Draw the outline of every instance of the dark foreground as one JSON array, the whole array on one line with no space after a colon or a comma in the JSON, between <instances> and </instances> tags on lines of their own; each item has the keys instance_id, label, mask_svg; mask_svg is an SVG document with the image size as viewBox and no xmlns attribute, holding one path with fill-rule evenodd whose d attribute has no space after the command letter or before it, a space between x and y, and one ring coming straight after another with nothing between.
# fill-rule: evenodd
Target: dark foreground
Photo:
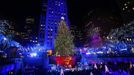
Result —
<instances>
[{"instance_id":1,"label":"dark foreground","mask_svg":"<svg viewBox=\"0 0 134 75\"><path fill-rule=\"evenodd\" d=\"M47 61L45 61L42 59L33 60L32 58L32 60L30 59L26 60L22 59L24 60L17 58L19 59L15 59L11 60L10 58L10 61L6 59L1 59L1 62L4 62L2 63L0 63L0 75L61 75L61 69L65 70L63 71L64 75L134 75L134 65L133 58L121 58L123 59L119 58L113 58L103 59L99 60L101 59L95 59L97 60L93 59L89 60L91 62L85 63L77 62L75 66L73 67L75 68L66 68L59 66L55 65L51 66L48 66Z\"/></svg>"}]
</instances>

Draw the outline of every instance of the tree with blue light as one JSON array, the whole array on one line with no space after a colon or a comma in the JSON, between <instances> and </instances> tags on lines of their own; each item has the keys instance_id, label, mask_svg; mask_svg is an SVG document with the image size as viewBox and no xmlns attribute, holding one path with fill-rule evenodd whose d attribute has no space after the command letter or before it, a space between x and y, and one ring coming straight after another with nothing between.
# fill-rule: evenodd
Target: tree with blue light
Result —
<instances>
[{"instance_id":1,"label":"tree with blue light","mask_svg":"<svg viewBox=\"0 0 134 75\"><path fill-rule=\"evenodd\" d=\"M112 29L107 37L107 41L109 41L109 45L110 44L117 50L122 51L126 51L126 52L130 51L130 49L134 47L133 39L134 41L133 36L134 38L134 21L133 21L131 22L130 23L115 29Z\"/></svg>"},{"instance_id":2,"label":"tree with blue light","mask_svg":"<svg viewBox=\"0 0 134 75\"><path fill-rule=\"evenodd\" d=\"M17 42L7 37L5 37L1 32L0 34L0 50L5 50L9 48L14 46L15 47L20 47L21 45Z\"/></svg>"},{"instance_id":3,"label":"tree with blue light","mask_svg":"<svg viewBox=\"0 0 134 75\"><path fill-rule=\"evenodd\" d=\"M1 33L5 34L7 30L8 27L10 26L7 20L0 20L0 33Z\"/></svg>"},{"instance_id":4,"label":"tree with blue light","mask_svg":"<svg viewBox=\"0 0 134 75\"><path fill-rule=\"evenodd\" d=\"M10 28L10 25L8 21L6 20L0 20L0 50L2 50L3 51L8 49L9 48L15 46L13 47L18 47L21 45L19 43L13 40L13 34L9 32L8 33L8 28Z\"/></svg>"},{"instance_id":5,"label":"tree with blue light","mask_svg":"<svg viewBox=\"0 0 134 75\"><path fill-rule=\"evenodd\" d=\"M56 38L54 44L55 42L54 47L55 45L55 48L54 52L55 50L54 54L57 55L64 56L69 55L73 55L74 51L73 50L74 46L73 42L73 38L74 38L72 34L71 33L71 32L66 24L66 21L65 23L64 19L63 17L59 24L57 33Z\"/></svg>"}]
</instances>

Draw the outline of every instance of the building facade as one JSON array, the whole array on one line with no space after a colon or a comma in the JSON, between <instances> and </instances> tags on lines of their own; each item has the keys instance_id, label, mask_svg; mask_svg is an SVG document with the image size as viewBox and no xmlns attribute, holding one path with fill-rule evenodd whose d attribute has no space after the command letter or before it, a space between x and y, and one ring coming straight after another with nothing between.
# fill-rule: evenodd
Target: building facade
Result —
<instances>
[{"instance_id":1,"label":"building facade","mask_svg":"<svg viewBox=\"0 0 134 75\"><path fill-rule=\"evenodd\" d=\"M42 0L42 5L40 18L40 22L38 34L38 41L42 47L44 44L45 32L46 28L45 30L46 22L46 14L47 4L47 0Z\"/></svg>"},{"instance_id":2,"label":"building facade","mask_svg":"<svg viewBox=\"0 0 134 75\"><path fill-rule=\"evenodd\" d=\"M63 18L64 16L64 19L66 22L68 26L68 20L67 9L66 0L43 0L42 3L42 10L40 22L39 37L39 42L46 50L50 50L48 49L54 50L54 41L56 34L58 26L59 21L60 23L61 17ZM44 14L45 13L47 14Z\"/></svg>"}]
</instances>

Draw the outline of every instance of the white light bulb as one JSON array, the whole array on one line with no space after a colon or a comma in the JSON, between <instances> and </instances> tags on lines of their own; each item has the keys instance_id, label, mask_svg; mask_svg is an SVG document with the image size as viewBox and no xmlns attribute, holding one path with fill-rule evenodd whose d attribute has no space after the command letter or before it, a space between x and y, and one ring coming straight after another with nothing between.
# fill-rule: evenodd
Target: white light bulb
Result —
<instances>
[{"instance_id":1,"label":"white light bulb","mask_svg":"<svg viewBox=\"0 0 134 75\"><path fill-rule=\"evenodd\" d=\"M64 17L62 15L61 19L64 20Z\"/></svg>"}]
</instances>

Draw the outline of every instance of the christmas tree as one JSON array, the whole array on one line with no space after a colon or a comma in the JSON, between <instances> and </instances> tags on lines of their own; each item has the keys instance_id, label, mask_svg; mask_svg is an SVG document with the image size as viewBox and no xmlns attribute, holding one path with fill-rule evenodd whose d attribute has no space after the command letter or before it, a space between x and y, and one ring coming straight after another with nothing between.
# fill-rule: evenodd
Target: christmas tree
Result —
<instances>
[{"instance_id":1,"label":"christmas tree","mask_svg":"<svg viewBox=\"0 0 134 75\"><path fill-rule=\"evenodd\" d=\"M55 50L54 54L57 55L64 56L69 55L73 55L74 52L73 51L74 44L73 43L73 34L72 36L71 32L66 24L67 23L63 20L65 19L62 19L59 24L57 33L55 41L55 48L54 52Z\"/></svg>"}]
</instances>

